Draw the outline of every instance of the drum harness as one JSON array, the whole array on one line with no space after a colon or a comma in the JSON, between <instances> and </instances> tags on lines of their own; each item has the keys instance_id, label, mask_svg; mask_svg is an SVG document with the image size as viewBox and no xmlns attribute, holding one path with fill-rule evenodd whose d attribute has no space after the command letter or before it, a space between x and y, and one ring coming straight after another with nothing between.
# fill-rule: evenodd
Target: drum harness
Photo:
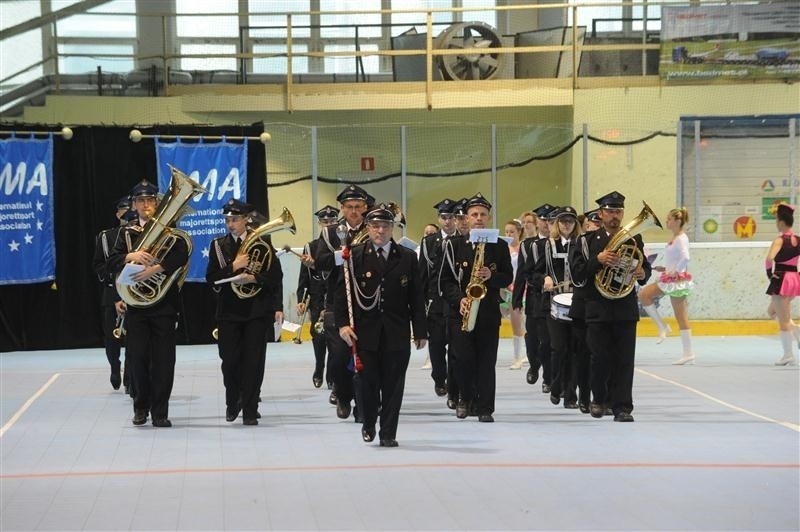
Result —
<instances>
[{"instance_id":1,"label":"drum harness","mask_svg":"<svg viewBox=\"0 0 800 532\"><path fill-rule=\"evenodd\" d=\"M561 293L572 292L572 277L568 260L570 240L568 238L564 246L565 252L558 252L555 241L551 236L545 244L546 248L545 253L546 266L548 275L554 280L554 293ZM559 282L554 268L553 259L559 259L563 261L564 269L564 280Z\"/></svg>"}]
</instances>

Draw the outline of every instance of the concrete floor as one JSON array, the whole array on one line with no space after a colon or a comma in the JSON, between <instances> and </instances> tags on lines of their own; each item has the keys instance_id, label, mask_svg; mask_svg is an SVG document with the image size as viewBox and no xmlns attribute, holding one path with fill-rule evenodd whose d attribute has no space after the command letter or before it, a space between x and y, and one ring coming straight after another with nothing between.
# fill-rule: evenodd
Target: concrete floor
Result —
<instances>
[{"instance_id":1,"label":"concrete floor","mask_svg":"<svg viewBox=\"0 0 800 532\"><path fill-rule=\"evenodd\" d=\"M270 344L259 427L224 421L224 393L215 346L179 347L174 390L170 407L171 429L131 426L131 400L110 388L105 358L100 349L0 354L0 452L0 530L279 530L473 530L494 529L643 530L799 530L800 526L800 375L797 367L774 367L781 351L777 337L696 337L697 365L680 367L670 365L680 349L678 337L657 346L652 338L639 339L634 392L636 423L620 424L551 405L539 386L525 384L525 371L506 370L512 354L510 340L500 341L496 424L480 424L473 418L459 421L435 394L427 371L419 370L425 354L413 353L398 434L399 448L389 449L361 442L358 424L337 419L334 407L327 404L328 390L311 387L311 344Z\"/></svg>"}]
</instances>

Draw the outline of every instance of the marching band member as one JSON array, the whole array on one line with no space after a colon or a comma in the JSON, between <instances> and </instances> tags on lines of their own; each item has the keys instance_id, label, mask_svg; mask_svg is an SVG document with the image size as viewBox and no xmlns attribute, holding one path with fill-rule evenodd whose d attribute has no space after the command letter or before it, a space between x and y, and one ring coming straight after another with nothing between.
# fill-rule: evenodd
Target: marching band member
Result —
<instances>
[{"instance_id":1,"label":"marching band member","mask_svg":"<svg viewBox=\"0 0 800 532\"><path fill-rule=\"evenodd\" d=\"M672 230L673 236L664 249L665 266L658 266L653 268L661 274L657 282L649 284L641 289L638 294L639 299L645 311L657 323L659 330L659 335L657 343L661 343L670 331L669 325L664 322L655 306L655 298L665 295L669 296L676 320L679 326L683 350L683 355L672 364L676 365L682 365L695 362L691 341L691 331L688 319L687 298L693 287L692 276L688 273L689 253L689 240L683 228L688 221L688 211L684 208L671 210L668 214L666 221L667 229Z\"/></svg>"},{"instance_id":2,"label":"marching band member","mask_svg":"<svg viewBox=\"0 0 800 532\"><path fill-rule=\"evenodd\" d=\"M130 390L130 383L131 377L128 371L128 358L126 356L124 378L121 374L121 367L120 356L123 339L115 337L114 331L124 314L124 306L116 289L114 276L107 268L107 261L121 234L126 223L137 217L136 212L131 210L131 199L127 196L119 199L115 204L116 211L115 215L119 222L117 226L100 232L96 238L93 259L93 268L102 286L101 302L102 316L102 326L105 352L110 366L110 382L114 390L119 389L120 385L124 384L126 395Z\"/></svg>"},{"instance_id":3,"label":"marching band member","mask_svg":"<svg viewBox=\"0 0 800 532\"><path fill-rule=\"evenodd\" d=\"M363 189L356 185L348 185L336 198L340 204L343 217L339 226L331 225L324 229L312 254L316 268L326 276L328 283L326 294L324 314L325 334L329 357L328 371L332 373L334 385L329 401L335 402L337 409L337 416L342 419L347 419L350 415L355 392L353 375L347 367L351 359L349 347L340 336L335 324L333 299L341 271L341 266L337 263L341 258L341 247L352 244L353 238L365 232L364 217L371 196ZM336 231L340 225L346 232L345 241L341 241ZM361 411L354 416L359 423L361 416Z\"/></svg>"},{"instance_id":4,"label":"marching band member","mask_svg":"<svg viewBox=\"0 0 800 532\"><path fill-rule=\"evenodd\" d=\"M151 306L139 307L128 306L125 320L127 344L125 356L130 356L135 390L133 425L142 425L146 423L149 412L155 427L172 427L168 416L169 400L173 386L176 349L175 331L179 309L179 283L173 283L164 297ZM159 263L154 263L154 257L145 250L133 251L145 225L155 214L158 203L156 186L144 179L131 190L132 205L139 217L123 228L124 234L118 240L108 260L108 269L116 274L121 272L125 264L132 262L146 267L131 278L137 282L145 281L160 273L170 275L187 264L189 256L186 242L180 237Z\"/></svg>"},{"instance_id":5,"label":"marching band member","mask_svg":"<svg viewBox=\"0 0 800 532\"><path fill-rule=\"evenodd\" d=\"M439 222L441 230L424 238L420 245L419 268L420 273L421 287L424 292L427 305L428 352L431 363L431 376L434 382L434 390L436 395L440 397L447 395L448 376L447 361L448 343L445 311L446 305L439 291L439 274L442 263L442 251L446 241L456 235L456 227L454 215L451 211L455 202L450 199L444 199L432 207L437 209Z\"/></svg>"},{"instance_id":6,"label":"marching band member","mask_svg":"<svg viewBox=\"0 0 800 532\"><path fill-rule=\"evenodd\" d=\"M464 419L473 407L481 422L494 422L496 378L495 370L501 318L499 305L500 301L499 290L509 285L513 276L508 245L504 242L492 243L472 243L464 239L453 239L447 243L441 277L443 296L450 306L448 316L450 336L458 362L459 399L455 413L459 419ZM465 207L471 229L484 229L489 223L491 204L479 193L468 200ZM485 297L480 300L474 327L471 331L462 330L465 321L463 317L476 302L466 296L467 285L474 282L481 283L486 289ZM483 253L483 264L474 262L481 257L480 249Z\"/></svg>"},{"instance_id":7,"label":"marching band member","mask_svg":"<svg viewBox=\"0 0 800 532\"><path fill-rule=\"evenodd\" d=\"M606 246L614 235L622 228L621 222L624 215L624 196L615 190L596 200L600 208L601 228L586 235L589 259L583 260L583 254L573 254L574 264L573 274L576 281L586 283L586 299L585 314L587 326L587 341L592 354L591 365L592 392L591 415L596 418L604 417L606 402L610 405L614 415L614 421L623 422L635 421L631 413L633 409L632 392L636 338L636 328L639 317L637 298L633 291L618 299L610 299L603 296L595 285L595 275L606 267L612 268L618 265L619 257L615 250L607 250ZM651 266L644 255L642 237L637 234L632 239L643 256L643 261L632 274L640 285L646 283L651 273ZM609 379L614 385L608 390Z\"/></svg>"},{"instance_id":8,"label":"marching band member","mask_svg":"<svg viewBox=\"0 0 800 532\"><path fill-rule=\"evenodd\" d=\"M565 408L577 408L577 396L575 392L575 364L572 343L572 328L568 316L554 315L558 307L553 299L555 295L572 292L573 283L568 260L570 250L574 245L578 233L577 224L577 214L572 206L556 208L549 216L554 222L549 238L541 240L543 244L530 282L535 286L541 286L543 305L552 309L547 318L547 324L551 350L551 388L550 399L554 406L558 404L563 393Z\"/></svg>"},{"instance_id":9,"label":"marching band member","mask_svg":"<svg viewBox=\"0 0 800 532\"><path fill-rule=\"evenodd\" d=\"M320 318L324 306L327 280L315 267L311 252L319 243L319 237L306 244L301 262L297 291L297 315L302 317L305 312L309 312L309 321L315 360L315 368L312 377L312 382L315 388L321 388L323 380L323 374L325 370L326 344L324 331L318 331L315 326ZM336 223L339 213L338 208L327 205L315 213L321 231ZM330 390L333 386L333 381L329 365L325 380ZM307 307L303 302L306 298L308 300Z\"/></svg>"},{"instance_id":10,"label":"marching band member","mask_svg":"<svg viewBox=\"0 0 800 532\"><path fill-rule=\"evenodd\" d=\"M771 298L769 312L774 315L780 326L780 338L783 349L783 356L774 364L779 366L792 365L796 363L792 335L796 330L791 317L791 303L794 297L800 294L800 275L797 270L798 256L800 256L800 245L797 235L793 233L792 229L794 218L794 208L786 204L779 204L776 211L776 225L780 235L771 244L765 263L769 285L766 292Z\"/></svg>"},{"instance_id":11,"label":"marching band member","mask_svg":"<svg viewBox=\"0 0 800 532\"><path fill-rule=\"evenodd\" d=\"M395 215L386 204L380 204L366 214L366 219L369 241L351 247L348 269L342 274L350 276L349 285L343 276L339 279L336 293L334 314L340 337L349 347L355 343L364 368L360 372L363 400L359 406L363 414L362 441L371 442L375 437L375 426L380 405L380 446L397 447L396 434L410 352L409 321L412 326L416 348L421 349L426 345L425 308L423 292L418 285L419 277L417 258L414 252L397 245L392 238ZM352 306L353 328L349 320L348 304Z\"/></svg>"},{"instance_id":12,"label":"marching band member","mask_svg":"<svg viewBox=\"0 0 800 532\"><path fill-rule=\"evenodd\" d=\"M578 389L578 407L582 413L589 413L591 397L590 364L591 354L586 341L585 303L586 281L578 282L573 278L573 292L572 303L568 314L572 321L572 328L576 366L576 382ZM574 254L579 253L583 254L582 261L588 261L588 244L586 238L586 232L597 230L600 226L599 209L587 212L578 217L581 227L581 233L577 238L575 244L569 250L569 264L572 272L575 263Z\"/></svg>"},{"instance_id":13,"label":"marching band member","mask_svg":"<svg viewBox=\"0 0 800 532\"><path fill-rule=\"evenodd\" d=\"M514 281L506 288L501 290L501 313L504 318L508 318L511 326L512 331L513 359L509 369L521 369L523 363L526 359L522 352L524 341L524 330L522 320L522 308L513 308L513 295ZM516 274L519 264L519 253L521 245L522 222L519 220L509 220L504 227L505 236L512 240L509 244L509 248L512 265L513 279L516 279Z\"/></svg>"},{"instance_id":14,"label":"marching band member","mask_svg":"<svg viewBox=\"0 0 800 532\"><path fill-rule=\"evenodd\" d=\"M273 290L274 285L280 286L282 275L278 261L273 254L270 266L256 273L245 271L251 260L246 253L239 254L240 247L247 237L249 216L254 210L254 206L231 198L221 209L229 233L212 241L206 273L206 279L218 294L216 317L218 328L218 347L226 399L226 421L235 422L241 410L244 425L258 425L258 399L269 330L274 330L272 326L276 296L281 298L281 291ZM252 297L241 298L234 292L232 284L244 285L254 283L262 288ZM214 285L215 282L232 278L234 280Z\"/></svg>"},{"instance_id":15,"label":"marching band member","mask_svg":"<svg viewBox=\"0 0 800 532\"><path fill-rule=\"evenodd\" d=\"M533 210L537 218L537 235L524 239L520 246L520 257L522 261L518 267L515 279L512 301L512 308L522 309L524 299L526 319L525 325L526 333L526 349L530 367L526 375L526 381L532 385L538 381L540 367L542 371L542 393L550 393L551 379L550 354L550 342L546 322L549 309L542 308L542 294L540 286L533 286L528 282L540 254L540 247L538 243L549 237L549 226L546 218L555 207L546 203Z\"/></svg>"}]
</instances>

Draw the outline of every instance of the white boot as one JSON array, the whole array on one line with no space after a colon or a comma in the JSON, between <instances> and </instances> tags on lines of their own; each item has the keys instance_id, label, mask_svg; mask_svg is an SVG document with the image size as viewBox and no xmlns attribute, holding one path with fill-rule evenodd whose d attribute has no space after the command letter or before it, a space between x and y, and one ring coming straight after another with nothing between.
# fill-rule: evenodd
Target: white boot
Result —
<instances>
[{"instance_id":1,"label":"white boot","mask_svg":"<svg viewBox=\"0 0 800 532\"><path fill-rule=\"evenodd\" d=\"M684 330L680 330L680 334L683 350L683 354L681 358L673 362L673 365L678 365L693 364L695 359L692 348L692 341L691 329Z\"/></svg>"},{"instance_id":2,"label":"white boot","mask_svg":"<svg viewBox=\"0 0 800 532\"><path fill-rule=\"evenodd\" d=\"M659 331L658 339L656 341L657 345L663 342L663 341L671 331L670 326L664 322L663 318L659 314L657 309L654 304L643 306L644 309L647 313L654 321L658 327Z\"/></svg>"},{"instance_id":3,"label":"white boot","mask_svg":"<svg viewBox=\"0 0 800 532\"><path fill-rule=\"evenodd\" d=\"M800 325L798 325L794 323L792 323L792 332L795 340L797 343L799 349L800 347Z\"/></svg>"},{"instance_id":4,"label":"white boot","mask_svg":"<svg viewBox=\"0 0 800 532\"><path fill-rule=\"evenodd\" d=\"M513 341L513 347L514 357L509 369L514 370L518 370L522 368L523 363L526 358L524 351L524 336L513 336L512 343Z\"/></svg>"},{"instance_id":5,"label":"white boot","mask_svg":"<svg viewBox=\"0 0 800 532\"><path fill-rule=\"evenodd\" d=\"M420 369L424 370L431 369L432 367L430 357L428 354L424 363L420 368Z\"/></svg>"},{"instance_id":6,"label":"white boot","mask_svg":"<svg viewBox=\"0 0 800 532\"><path fill-rule=\"evenodd\" d=\"M793 365L796 361L793 351L793 335L791 331L780 331L780 337L784 352L783 357L776 362L775 365L782 366L789 365Z\"/></svg>"}]
</instances>

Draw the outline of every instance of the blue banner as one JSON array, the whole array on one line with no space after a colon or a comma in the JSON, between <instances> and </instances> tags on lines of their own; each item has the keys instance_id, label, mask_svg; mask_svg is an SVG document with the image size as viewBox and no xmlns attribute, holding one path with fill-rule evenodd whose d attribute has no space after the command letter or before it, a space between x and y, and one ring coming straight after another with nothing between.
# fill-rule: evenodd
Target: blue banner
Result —
<instances>
[{"instance_id":1,"label":"blue banner","mask_svg":"<svg viewBox=\"0 0 800 532\"><path fill-rule=\"evenodd\" d=\"M0 140L0 284L22 284L48 281L55 279L55 256L53 210L53 178L52 171L53 141L52 134L47 139L15 138Z\"/></svg>"},{"instance_id":2,"label":"blue banner","mask_svg":"<svg viewBox=\"0 0 800 532\"><path fill-rule=\"evenodd\" d=\"M175 142L165 143L157 139L155 144L158 169L158 180L159 188L162 193L167 190L171 179L169 164L182 171L203 186L208 192L195 196L188 204L194 211L181 219L177 226L189 234L194 244L186 280L194 282L204 282L211 241L218 236L224 235L227 231L221 207L232 197L246 202L247 174L247 143L235 144L224 141L212 144Z\"/></svg>"}]
</instances>

